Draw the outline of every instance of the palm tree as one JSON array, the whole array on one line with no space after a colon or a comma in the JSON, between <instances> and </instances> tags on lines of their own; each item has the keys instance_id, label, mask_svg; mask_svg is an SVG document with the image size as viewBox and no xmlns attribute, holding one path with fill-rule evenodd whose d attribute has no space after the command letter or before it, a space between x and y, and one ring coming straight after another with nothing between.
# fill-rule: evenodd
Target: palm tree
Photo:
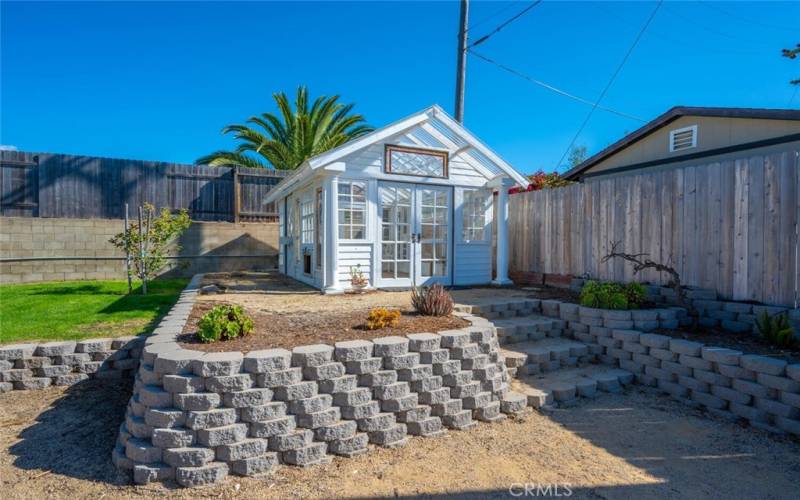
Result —
<instances>
[{"instance_id":1,"label":"palm tree","mask_svg":"<svg viewBox=\"0 0 800 500\"><path fill-rule=\"evenodd\" d=\"M222 130L222 134L232 134L241 143L232 151L217 151L198 159L195 163L213 166L236 166L290 170L295 169L307 159L371 132L373 128L365 124L364 116L357 114L351 114L354 104L345 105L338 102L339 96L321 96L315 100L310 109L307 88L299 86L293 108L284 92L273 94L280 114L266 113L249 118L244 125L229 125Z\"/></svg>"}]
</instances>

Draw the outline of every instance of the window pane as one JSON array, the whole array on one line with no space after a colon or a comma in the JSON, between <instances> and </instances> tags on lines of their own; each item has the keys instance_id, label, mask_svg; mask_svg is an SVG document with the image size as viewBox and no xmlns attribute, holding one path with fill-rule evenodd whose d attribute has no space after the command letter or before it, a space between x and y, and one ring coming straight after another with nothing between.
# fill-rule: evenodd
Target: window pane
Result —
<instances>
[{"instance_id":1,"label":"window pane","mask_svg":"<svg viewBox=\"0 0 800 500\"><path fill-rule=\"evenodd\" d=\"M392 234L392 230L393 226L384 224L382 227L382 240L385 241L391 241L394 239Z\"/></svg>"},{"instance_id":2,"label":"window pane","mask_svg":"<svg viewBox=\"0 0 800 500\"><path fill-rule=\"evenodd\" d=\"M349 239L350 232L349 231L349 226L339 226L339 238L342 239Z\"/></svg>"},{"instance_id":3,"label":"window pane","mask_svg":"<svg viewBox=\"0 0 800 500\"><path fill-rule=\"evenodd\" d=\"M346 194L350 195L351 187L349 183L345 183L342 182L338 183L338 193L341 194Z\"/></svg>"},{"instance_id":4,"label":"window pane","mask_svg":"<svg viewBox=\"0 0 800 500\"><path fill-rule=\"evenodd\" d=\"M433 266L433 262L429 261L423 261L421 264L421 272L422 276L427 277L428 277L432 276Z\"/></svg>"},{"instance_id":5,"label":"window pane","mask_svg":"<svg viewBox=\"0 0 800 500\"><path fill-rule=\"evenodd\" d=\"M394 258L395 245L392 243L385 243L383 244L382 245L382 258L384 259L388 259L393 260Z\"/></svg>"},{"instance_id":6,"label":"window pane","mask_svg":"<svg viewBox=\"0 0 800 500\"><path fill-rule=\"evenodd\" d=\"M354 197L359 196L362 200L365 194L365 184L361 183L352 183L352 193Z\"/></svg>"},{"instance_id":7,"label":"window pane","mask_svg":"<svg viewBox=\"0 0 800 500\"><path fill-rule=\"evenodd\" d=\"M410 275L410 262L397 262L397 278L408 278Z\"/></svg>"},{"instance_id":8,"label":"window pane","mask_svg":"<svg viewBox=\"0 0 800 500\"><path fill-rule=\"evenodd\" d=\"M397 226L397 241L410 241L409 225L403 224Z\"/></svg>"},{"instance_id":9,"label":"window pane","mask_svg":"<svg viewBox=\"0 0 800 500\"><path fill-rule=\"evenodd\" d=\"M383 262L382 265L382 277L385 278L394 278L394 262Z\"/></svg>"},{"instance_id":10,"label":"window pane","mask_svg":"<svg viewBox=\"0 0 800 500\"><path fill-rule=\"evenodd\" d=\"M352 228L351 238L354 239L364 239L365 237L365 226L355 226L355 224Z\"/></svg>"},{"instance_id":11,"label":"window pane","mask_svg":"<svg viewBox=\"0 0 800 500\"><path fill-rule=\"evenodd\" d=\"M435 264L435 275L438 276L444 276L447 274L446 267L446 261L436 261Z\"/></svg>"},{"instance_id":12,"label":"window pane","mask_svg":"<svg viewBox=\"0 0 800 500\"><path fill-rule=\"evenodd\" d=\"M410 260L410 244L406 243L397 244L397 260Z\"/></svg>"},{"instance_id":13,"label":"window pane","mask_svg":"<svg viewBox=\"0 0 800 500\"><path fill-rule=\"evenodd\" d=\"M421 246L421 258L424 259L430 259L434 258L433 251L433 244L429 243L422 243Z\"/></svg>"},{"instance_id":14,"label":"window pane","mask_svg":"<svg viewBox=\"0 0 800 500\"><path fill-rule=\"evenodd\" d=\"M421 237L422 239L426 239L428 240L433 238L433 226L432 226L428 224L423 224L425 225L422 225Z\"/></svg>"},{"instance_id":15,"label":"window pane","mask_svg":"<svg viewBox=\"0 0 800 500\"><path fill-rule=\"evenodd\" d=\"M437 259L441 259L446 258L447 255L446 244L442 243L437 243L435 246L435 255Z\"/></svg>"},{"instance_id":16,"label":"window pane","mask_svg":"<svg viewBox=\"0 0 800 500\"><path fill-rule=\"evenodd\" d=\"M393 150L390 154L389 159L390 163L388 171L394 173L408 174L424 176L445 177L444 164L444 156L414 151L415 152Z\"/></svg>"}]
</instances>

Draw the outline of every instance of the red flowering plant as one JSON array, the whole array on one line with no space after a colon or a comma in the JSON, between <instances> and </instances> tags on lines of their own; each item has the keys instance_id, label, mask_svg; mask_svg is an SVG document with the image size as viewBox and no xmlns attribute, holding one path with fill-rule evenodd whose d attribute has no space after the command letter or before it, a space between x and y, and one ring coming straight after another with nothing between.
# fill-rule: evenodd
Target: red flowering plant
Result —
<instances>
[{"instance_id":1,"label":"red flowering plant","mask_svg":"<svg viewBox=\"0 0 800 500\"><path fill-rule=\"evenodd\" d=\"M563 178L556 172L546 173L540 170L529 176L530 184L526 187L514 187L509 190L509 194L513 194L531 191L536 191L547 188L555 188L562 187L575 183Z\"/></svg>"}]
</instances>

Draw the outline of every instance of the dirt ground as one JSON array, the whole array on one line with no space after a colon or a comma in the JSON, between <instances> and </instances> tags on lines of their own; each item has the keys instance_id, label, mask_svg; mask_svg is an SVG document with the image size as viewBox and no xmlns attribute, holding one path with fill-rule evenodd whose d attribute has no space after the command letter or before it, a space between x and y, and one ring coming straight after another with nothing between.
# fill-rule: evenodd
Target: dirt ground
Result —
<instances>
[{"instance_id":1,"label":"dirt ground","mask_svg":"<svg viewBox=\"0 0 800 500\"><path fill-rule=\"evenodd\" d=\"M378 337L398 335L402 336L413 333L436 332L469 326L469 322L454 316L437 317L420 315L406 306L405 310L390 308L402 311L397 325L374 330L367 329L365 325L369 309L349 309L293 313L283 312L277 313L264 311L251 306L243 306L244 312L252 318L254 327L250 334L221 342L216 342L207 344L201 343L196 335L200 318L220 302L202 301L195 304L183 332L178 341L184 348L209 352L234 351L248 352L261 349L280 348L290 349L298 345L331 344L342 341L365 339L373 339ZM227 304L236 304L237 295L227 295L233 300Z\"/></svg>"},{"instance_id":2,"label":"dirt ground","mask_svg":"<svg viewBox=\"0 0 800 500\"><path fill-rule=\"evenodd\" d=\"M412 438L407 446L395 450L377 448L352 459L334 459L331 464L303 469L283 466L269 476L258 478L229 477L222 485L196 490L182 490L169 485L132 486L125 474L117 473L110 462L111 448L130 393L129 385L101 385L91 380L68 389L54 388L33 392L13 392L0 395L0 490L3 498L363 498L371 497L464 498L512 498L508 488L519 494L525 483L580 498L638 499L643 498L754 498L791 499L800 491L800 442L711 417L644 390L632 389L622 395L604 395L596 400L585 400L577 406L497 424L480 424L477 428L434 439Z\"/></svg>"}]
</instances>

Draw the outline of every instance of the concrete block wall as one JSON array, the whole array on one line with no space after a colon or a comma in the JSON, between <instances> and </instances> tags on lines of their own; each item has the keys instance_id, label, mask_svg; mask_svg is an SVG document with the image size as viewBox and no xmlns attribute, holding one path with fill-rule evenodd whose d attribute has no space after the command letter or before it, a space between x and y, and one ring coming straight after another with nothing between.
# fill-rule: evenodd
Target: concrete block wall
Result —
<instances>
[{"instance_id":1,"label":"concrete block wall","mask_svg":"<svg viewBox=\"0 0 800 500\"><path fill-rule=\"evenodd\" d=\"M687 311L674 307L654 310L614 311L589 308L570 303L551 300L542 302L542 312L546 315L560 318L567 322L567 330L574 338L591 346L601 362L621 368L634 374L637 383L656 388L680 401L693 406L700 406L715 414L732 419L745 419L753 426L779 433L783 432L800 435L800 364L766 356L762 356L647 332L636 326L637 318L645 314L655 314L659 321L681 321Z\"/></svg>"},{"instance_id":2,"label":"concrete block wall","mask_svg":"<svg viewBox=\"0 0 800 500\"><path fill-rule=\"evenodd\" d=\"M691 306L697 311L698 315L697 321L700 326L713 327L732 332L747 332L758 333L755 323L757 318L765 312L771 316L782 313L787 313L796 333L800 339L800 308L791 309L786 307L754 304L748 302L719 300L716 291L712 289L688 288L686 292L686 297ZM674 288L654 285L644 285L647 300L656 304L673 305L677 303ZM576 292L580 292L586 280L580 279L572 279L570 287Z\"/></svg>"},{"instance_id":3,"label":"concrete block wall","mask_svg":"<svg viewBox=\"0 0 800 500\"><path fill-rule=\"evenodd\" d=\"M94 260L52 260L0 262L0 284L46 281L120 279L125 278L125 263L117 258L125 256L108 241L124 228L123 220L108 219L60 219L16 217L0 217L0 254L5 258L90 257ZM170 261L163 273L167 276L192 276L200 272L208 272L271 269L277 265L278 245L278 223L194 222L177 243L183 248L177 255L191 258Z\"/></svg>"},{"instance_id":4,"label":"concrete block wall","mask_svg":"<svg viewBox=\"0 0 800 500\"><path fill-rule=\"evenodd\" d=\"M70 385L92 378L117 380L132 376L138 367L140 355L144 341L144 337L122 337L113 339L91 339L80 341L17 344L0 346L0 393L16 390L26 390L41 389L52 385L61 386Z\"/></svg>"},{"instance_id":5,"label":"concrete block wall","mask_svg":"<svg viewBox=\"0 0 800 500\"><path fill-rule=\"evenodd\" d=\"M350 456L366 452L370 443L387 447L404 445L408 435L437 436L449 429L464 430L476 425L476 421L496 421L524 409L525 401L507 397L509 380L494 329L487 319L461 313L472 326L458 330L342 342L331 345L298 346L292 350L272 349L243 354L239 352L207 353L180 348L176 341L192 308L201 280L194 278L175 306L145 342L133 392L112 458L119 468L132 470L135 483L173 479L183 487L197 486L216 482L228 474L251 475L267 472L280 463L303 466L329 461L331 455Z\"/></svg>"}]
</instances>

